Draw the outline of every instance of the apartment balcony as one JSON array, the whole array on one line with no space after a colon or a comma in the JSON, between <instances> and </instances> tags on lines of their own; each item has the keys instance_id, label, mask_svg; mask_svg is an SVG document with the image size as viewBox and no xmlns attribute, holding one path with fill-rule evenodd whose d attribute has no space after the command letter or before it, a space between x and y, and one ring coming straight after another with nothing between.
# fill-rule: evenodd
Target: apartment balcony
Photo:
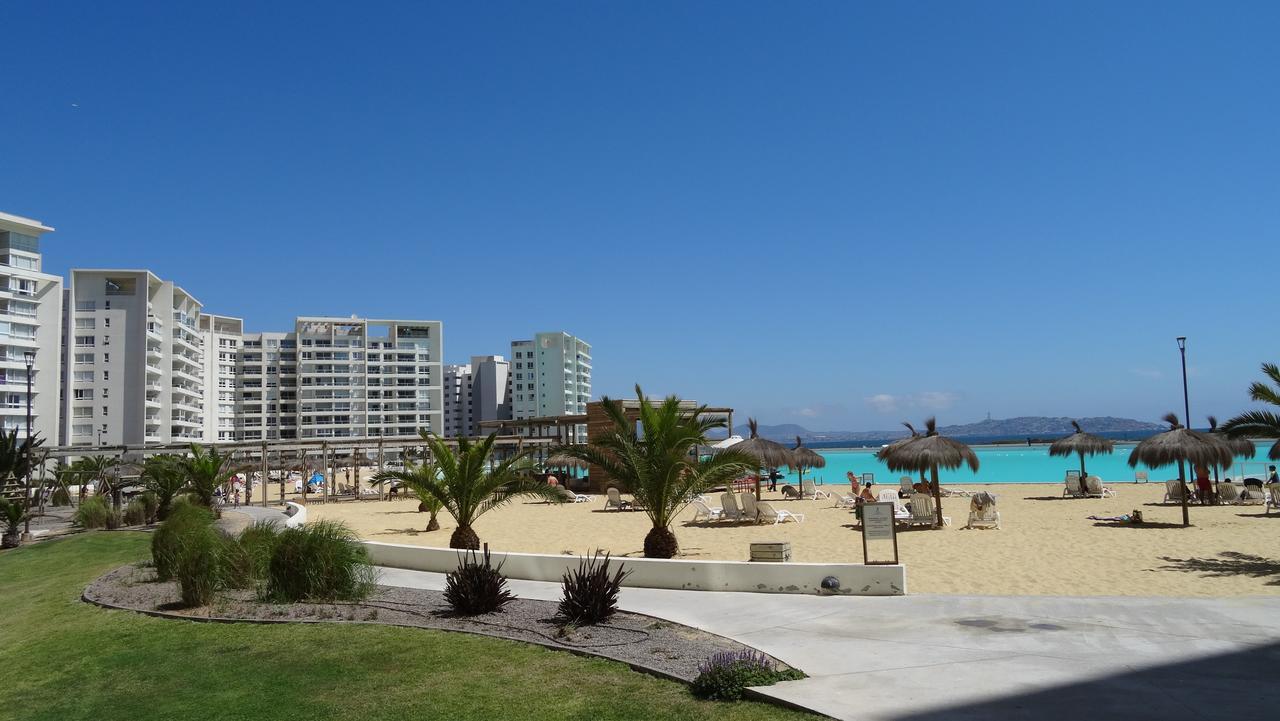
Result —
<instances>
[{"instance_id":1,"label":"apartment balcony","mask_svg":"<svg viewBox=\"0 0 1280 721\"><path fill-rule=\"evenodd\" d=\"M175 364L172 370L172 374L175 379L180 379L199 384L204 380L198 376Z\"/></svg>"},{"instance_id":2,"label":"apartment balcony","mask_svg":"<svg viewBox=\"0 0 1280 721\"><path fill-rule=\"evenodd\" d=\"M162 327L156 322L148 322L146 330L146 334L149 339L153 339L159 341L163 341Z\"/></svg>"}]
</instances>

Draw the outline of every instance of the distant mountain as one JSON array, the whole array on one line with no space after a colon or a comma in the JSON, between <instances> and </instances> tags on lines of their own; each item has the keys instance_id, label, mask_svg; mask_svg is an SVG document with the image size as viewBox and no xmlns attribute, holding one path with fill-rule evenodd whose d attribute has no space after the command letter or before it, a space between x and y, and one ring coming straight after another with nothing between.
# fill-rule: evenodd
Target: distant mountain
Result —
<instances>
[{"instance_id":1,"label":"distant mountain","mask_svg":"<svg viewBox=\"0 0 1280 721\"><path fill-rule=\"evenodd\" d=\"M975 423L938 427L941 434L956 437L1028 437L1041 438L1065 435L1073 432L1070 417L1056 417L1027 416L1005 419L988 419ZM797 424L759 425L760 436L776 441L793 443L797 435L807 442L862 441L888 440L908 435L905 429L870 431L811 431ZM1163 430L1166 426L1130 419L1106 416L1076 419L1086 431L1096 433L1119 433L1130 432L1141 433ZM734 427L734 434L749 437L749 428L745 425Z\"/></svg>"}]
</instances>

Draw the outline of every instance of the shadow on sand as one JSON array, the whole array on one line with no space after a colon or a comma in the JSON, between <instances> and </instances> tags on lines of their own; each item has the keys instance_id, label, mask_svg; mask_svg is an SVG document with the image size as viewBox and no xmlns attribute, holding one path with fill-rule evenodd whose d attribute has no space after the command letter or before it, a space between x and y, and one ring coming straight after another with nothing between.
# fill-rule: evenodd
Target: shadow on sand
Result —
<instances>
[{"instance_id":1,"label":"shadow on sand","mask_svg":"<svg viewBox=\"0 0 1280 721\"><path fill-rule=\"evenodd\" d=\"M1226 577L1240 575L1268 579L1267 585L1280 586L1280 560L1239 552L1227 551L1219 553L1216 558L1195 558L1181 559L1170 557L1160 557L1169 564L1156 570L1172 570L1200 574L1207 577Z\"/></svg>"}]
</instances>

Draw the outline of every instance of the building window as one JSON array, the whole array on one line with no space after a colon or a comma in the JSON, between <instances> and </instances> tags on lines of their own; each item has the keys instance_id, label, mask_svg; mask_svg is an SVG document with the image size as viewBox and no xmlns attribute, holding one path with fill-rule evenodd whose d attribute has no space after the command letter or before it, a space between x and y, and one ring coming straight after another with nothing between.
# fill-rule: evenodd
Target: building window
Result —
<instances>
[{"instance_id":1,"label":"building window","mask_svg":"<svg viewBox=\"0 0 1280 721\"><path fill-rule=\"evenodd\" d=\"M102 411L101 415L104 417L108 416L109 412L109 407L104 405L103 407L102 405Z\"/></svg>"},{"instance_id":2,"label":"building window","mask_svg":"<svg viewBox=\"0 0 1280 721\"><path fill-rule=\"evenodd\" d=\"M75 336L75 345L79 347L93 347L95 344L95 340L93 336Z\"/></svg>"}]
</instances>

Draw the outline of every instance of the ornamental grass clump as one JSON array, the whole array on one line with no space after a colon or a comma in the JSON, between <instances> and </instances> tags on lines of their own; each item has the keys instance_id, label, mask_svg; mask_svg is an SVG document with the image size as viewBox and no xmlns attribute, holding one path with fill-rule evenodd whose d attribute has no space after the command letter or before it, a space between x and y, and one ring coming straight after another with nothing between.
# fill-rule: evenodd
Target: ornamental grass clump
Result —
<instances>
[{"instance_id":1,"label":"ornamental grass clump","mask_svg":"<svg viewBox=\"0 0 1280 721\"><path fill-rule=\"evenodd\" d=\"M280 532L278 525L270 521L258 521L243 529L237 536L225 535L224 540L224 582L227 587L244 589L255 588L258 584L265 583L268 573L271 557L279 540Z\"/></svg>"},{"instance_id":2,"label":"ornamental grass clump","mask_svg":"<svg viewBox=\"0 0 1280 721\"><path fill-rule=\"evenodd\" d=\"M563 575L562 586L563 595L558 607L558 614L563 621L579 626L599 623L607 619L617 611L617 603L622 581L631 573L620 564L610 573L611 556L607 553L602 556L598 550L590 558L582 557L577 569L568 571Z\"/></svg>"},{"instance_id":3,"label":"ornamental grass clump","mask_svg":"<svg viewBox=\"0 0 1280 721\"><path fill-rule=\"evenodd\" d=\"M87 529L106 528L113 511L102 496L93 496L84 500L76 510L73 521L75 525Z\"/></svg>"},{"instance_id":4,"label":"ornamental grass clump","mask_svg":"<svg viewBox=\"0 0 1280 721\"><path fill-rule=\"evenodd\" d=\"M489 548L485 543L482 556L479 560L474 550L459 554L459 567L447 574L444 593L445 599L455 614L467 616L480 615L500 610L503 605L516 598L507 588L506 579L501 573L501 563L495 568L491 563Z\"/></svg>"},{"instance_id":5,"label":"ornamental grass clump","mask_svg":"<svg viewBox=\"0 0 1280 721\"><path fill-rule=\"evenodd\" d=\"M796 669L779 670L774 661L762 653L748 649L737 651L726 651L716 653L699 666L699 673L693 682L691 690L698 698L710 700L741 700L745 688L755 686L769 686L780 681L804 679L806 674Z\"/></svg>"},{"instance_id":6,"label":"ornamental grass clump","mask_svg":"<svg viewBox=\"0 0 1280 721\"><path fill-rule=\"evenodd\" d=\"M151 552L158 580L165 581L174 578L174 571L178 552L180 548L182 537L196 528L211 526L213 519L212 514L206 509L188 504L174 505L168 518L153 534L151 540Z\"/></svg>"},{"instance_id":7,"label":"ornamental grass clump","mask_svg":"<svg viewBox=\"0 0 1280 721\"><path fill-rule=\"evenodd\" d=\"M193 524L185 526L176 536L169 569L178 584L183 605L194 607L206 605L212 601L215 593L223 585L224 555L226 545L223 534L211 524Z\"/></svg>"},{"instance_id":8,"label":"ornamental grass clump","mask_svg":"<svg viewBox=\"0 0 1280 721\"><path fill-rule=\"evenodd\" d=\"M319 521L281 531L271 550L264 593L267 600L282 602L350 600L361 600L372 592L376 578L376 572L357 536L345 524L331 521Z\"/></svg>"}]
</instances>

